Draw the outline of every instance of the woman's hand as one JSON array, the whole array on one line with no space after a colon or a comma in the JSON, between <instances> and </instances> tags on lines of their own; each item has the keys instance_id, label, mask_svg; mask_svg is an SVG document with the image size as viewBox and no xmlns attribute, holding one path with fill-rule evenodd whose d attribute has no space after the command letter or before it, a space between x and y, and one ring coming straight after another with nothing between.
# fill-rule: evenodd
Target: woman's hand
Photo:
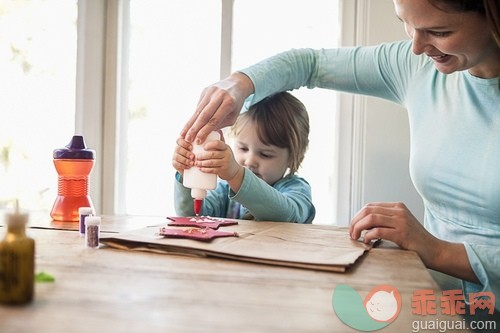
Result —
<instances>
[{"instance_id":1,"label":"woman's hand","mask_svg":"<svg viewBox=\"0 0 500 333\"><path fill-rule=\"evenodd\" d=\"M361 232L367 230L363 236L366 243L380 238L392 241L404 249L412 250L418 252L422 244L427 244L436 240L420 223L403 203L369 203L362 208L356 215L351 222L349 231L352 239L359 239L361 236Z\"/></svg>"},{"instance_id":2,"label":"woman's hand","mask_svg":"<svg viewBox=\"0 0 500 333\"><path fill-rule=\"evenodd\" d=\"M470 265L464 245L459 243L453 243L438 239L426 230L421 223L417 220L403 203L370 203L361 209L352 220L349 230L351 238L356 240L361 237L362 232L366 231L363 236L365 244L377 239L385 239L393 242L403 249L416 251L426 267L463 279L478 283L478 280Z\"/></svg>"},{"instance_id":3,"label":"woman's hand","mask_svg":"<svg viewBox=\"0 0 500 333\"><path fill-rule=\"evenodd\" d=\"M240 112L246 98L253 93L254 89L253 83L246 75L237 72L222 80L204 89L202 93L195 112L188 121L181 132L181 137L183 137L189 142L193 142L196 138L196 142L203 142L211 131L219 130L234 123Z\"/></svg>"}]
</instances>

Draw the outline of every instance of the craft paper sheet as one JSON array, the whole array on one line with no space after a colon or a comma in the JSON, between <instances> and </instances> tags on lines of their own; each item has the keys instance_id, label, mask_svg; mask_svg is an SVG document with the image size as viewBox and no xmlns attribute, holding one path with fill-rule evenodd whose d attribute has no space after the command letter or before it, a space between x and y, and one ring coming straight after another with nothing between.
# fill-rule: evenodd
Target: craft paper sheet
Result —
<instances>
[{"instance_id":1,"label":"craft paper sheet","mask_svg":"<svg viewBox=\"0 0 500 333\"><path fill-rule=\"evenodd\" d=\"M118 248L153 251L163 253L172 253L223 258L291 267L330 271L343 272L368 250L372 247L363 243L351 240L348 233L349 229L323 225L308 225L280 222L240 221L235 225L220 227L218 231L237 233L238 237L226 237L213 239L207 242L188 239L167 238L160 235L159 231L161 227L155 226L109 236L101 236L101 242L109 246Z\"/></svg>"}]
</instances>

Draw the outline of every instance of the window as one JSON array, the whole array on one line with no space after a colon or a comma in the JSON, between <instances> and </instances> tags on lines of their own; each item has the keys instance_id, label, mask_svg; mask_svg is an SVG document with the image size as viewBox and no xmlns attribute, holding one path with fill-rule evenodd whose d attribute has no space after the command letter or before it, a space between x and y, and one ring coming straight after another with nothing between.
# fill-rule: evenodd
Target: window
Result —
<instances>
[{"instance_id":1,"label":"window","mask_svg":"<svg viewBox=\"0 0 500 333\"><path fill-rule=\"evenodd\" d=\"M175 142L185 122L193 112L202 89L219 78L220 58L220 44L221 0L200 0L178 1L151 0L146 2L139 0L130 0L130 40L129 44L128 89L124 93L128 95L128 104L126 129L126 149L121 159L125 181L124 214L159 215L174 214L172 197L174 173L171 163L171 159Z\"/></svg>"},{"instance_id":2,"label":"window","mask_svg":"<svg viewBox=\"0 0 500 333\"><path fill-rule=\"evenodd\" d=\"M91 194L99 214L173 215L173 192L174 171L171 165L171 158L176 139L184 123L194 111L202 89L230 72L287 49L306 47L318 48L338 46L339 26L338 1L326 0L147 0L113 0L90 2L47 0L35 0L23 2L0 0L0 68L3 78L0 82L2 92L9 92L0 101L2 116L0 131L0 202L19 196L23 205L31 209L50 210L56 195L57 175L52 164L52 150L64 146L75 132L85 135L88 145L98 152L98 159L91 175ZM335 214L330 211L334 201L334 149L324 149L326 142L335 142L333 128L337 94L331 91L301 89L293 92L308 107L311 123L310 146L300 173L311 183L317 214L315 223L333 223ZM116 63L108 56L116 51ZM108 102L115 99L120 101L114 104Z\"/></svg>"},{"instance_id":3,"label":"window","mask_svg":"<svg viewBox=\"0 0 500 333\"><path fill-rule=\"evenodd\" d=\"M130 36L129 61L127 142L125 165L125 202L123 214L164 215L173 214L173 171L170 160L177 136L188 117L193 113L202 89L219 78L221 58L223 69L228 66L227 61L231 61L231 72L279 52L293 48L308 47L317 48L338 46L338 2L329 0L272 0L247 0L223 1L219 0L179 1L145 1L130 0ZM310 182L313 190L313 199L317 208L317 221L330 224L334 219L330 208L334 199L332 189L333 149L325 149L324 142L333 142L334 110L336 106L335 93L331 91L301 89L293 93L304 102L310 113L311 125L310 146L300 174ZM233 16L231 31L222 31L223 36L231 35L230 55L222 54L221 22L229 18L221 16L221 12Z\"/></svg>"},{"instance_id":4,"label":"window","mask_svg":"<svg viewBox=\"0 0 500 333\"><path fill-rule=\"evenodd\" d=\"M261 0L236 0L234 4L233 43L233 70L248 66L262 59L292 48L329 48L339 46L339 25L339 1L323 0L275 0L271 1ZM298 173L311 184L313 200L317 211L314 223L333 224L335 220L333 211L335 196L334 162L335 122L335 111L337 106L336 93L330 90L312 89L303 88L291 92L303 102L309 113L311 130L309 136L310 144L301 168Z\"/></svg>"},{"instance_id":5,"label":"window","mask_svg":"<svg viewBox=\"0 0 500 333\"><path fill-rule=\"evenodd\" d=\"M0 210L6 206L11 206L10 201L18 197L23 208L34 210L50 210L55 199L57 188L57 175L52 162L52 150L65 146L70 140L74 132L75 116L76 25L77 13L76 1L45 0L17 1L0 0L0 71L1 75L0 84L1 97L0 102L1 117L0 124Z\"/></svg>"}]
</instances>

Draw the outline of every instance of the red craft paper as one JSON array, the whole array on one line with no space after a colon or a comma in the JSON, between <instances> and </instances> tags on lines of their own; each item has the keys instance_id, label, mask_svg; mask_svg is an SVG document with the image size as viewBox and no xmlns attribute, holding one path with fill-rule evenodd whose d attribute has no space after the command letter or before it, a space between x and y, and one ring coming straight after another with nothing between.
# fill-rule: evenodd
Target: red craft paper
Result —
<instances>
[{"instance_id":1,"label":"red craft paper","mask_svg":"<svg viewBox=\"0 0 500 333\"><path fill-rule=\"evenodd\" d=\"M172 220L166 225L171 226L178 226L189 227L206 228L217 229L221 226L226 226L235 225L239 223L234 220L229 220L218 218L211 217L207 216L201 216L199 217L167 217L167 219Z\"/></svg>"},{"instance_id":2,"label":"red craft paper","mask_svg":"<svg viewBox=\"0 0 500 333\"><path fill-rule=\"evenodd\" d=\"M238 233L234 232L217 231L210 228L169 228L161 227L159 234L166 237L178 238L182 238L207 241L219 237L238 237Z\"/></svg>"}]
</instances>

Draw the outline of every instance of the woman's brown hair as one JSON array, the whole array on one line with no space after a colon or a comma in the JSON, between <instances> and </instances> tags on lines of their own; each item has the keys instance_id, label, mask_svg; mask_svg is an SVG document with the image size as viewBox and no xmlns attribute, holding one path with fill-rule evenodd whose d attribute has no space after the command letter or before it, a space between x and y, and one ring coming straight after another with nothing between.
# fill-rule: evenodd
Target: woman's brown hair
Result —
<instances>
[{"instance_id":1,"label":"woman's brown hair","mask_svg":"<svg viewBox=\"0 0 500 333\"><path fill-rule=\"evenodd\" d=\"M476 12L485 17L487 21L490 31L498 46L500 47L500 11L499 0L427 0L435 7L444 11L467 12Z\"/></svg>"}]
</instances>

